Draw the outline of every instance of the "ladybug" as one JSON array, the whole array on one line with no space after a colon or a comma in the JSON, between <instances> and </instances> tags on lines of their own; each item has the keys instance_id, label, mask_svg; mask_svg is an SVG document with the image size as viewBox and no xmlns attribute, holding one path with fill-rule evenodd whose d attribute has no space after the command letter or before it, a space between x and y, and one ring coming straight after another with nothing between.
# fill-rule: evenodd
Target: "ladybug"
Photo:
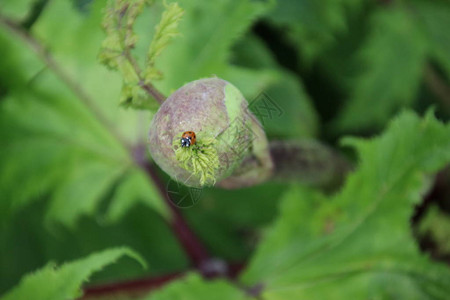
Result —
<instances>
[{"instance_id":1,"label":"ladybug","mask_svg":"<svg viewBox=\"0 0 450 300\"><path fill-rule=\"evenodd\" d=\"M183 133L181 139L181 146L184 147L188 147L195 144L196 142L196 136L194 132L192 131L187 131Z\"/></svg>"}]
</instances>

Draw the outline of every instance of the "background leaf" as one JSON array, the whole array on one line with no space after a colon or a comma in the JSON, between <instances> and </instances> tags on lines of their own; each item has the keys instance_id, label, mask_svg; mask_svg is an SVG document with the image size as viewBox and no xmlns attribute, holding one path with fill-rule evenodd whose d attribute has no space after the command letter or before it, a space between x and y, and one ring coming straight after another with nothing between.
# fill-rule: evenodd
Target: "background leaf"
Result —
<instances>
[{"instance_id":1,"label":"background leaf","mask_svg":"<svg viewBox=\"0 0 450 300\"><path fill-rule=\"evenodd\" d=\"M328 47L336 41L335 34L345 29L346 23L344 11L341 1L326 1L303 0L298 1L280 0L275 10L268 18L272 22L282 28L287 28L287 37L295 43L299 50L299 54L306 62L311 62Z\"/></svg>"},{"instance_id":2,"label":"background leaf","mask_svg":"<svg viewBox=\"0 0 450 300\"><path fill-rule=\"evenodd\" d=\"M182 299L185 300L195 299L197 300L210 299L213 294L215 299L219 300L226 299L235 299L237 300L252 299L248 297L241 291L225 280L220 280L206 281L196 274L192 273L179 280L171 283L159 291L154 292L150 296L142 299L151 300L163 300L167 299L174 300Z\"/></svg>"},{"instance_id":3,"label":"background leaf","mask_svg":"<svg viewBox=\"0 0 450 300\"><path fill-rule=\"evenodd\" d=\"M371 31L360 51L360 56L364 68L354 82L350 98L339 115L335 125L341 130L347 130L360 131L368 128L379 127L383 124L401 107L409 106L415 100L425 61L427 49L427 43L421 31L417 28L415 20L401 5L397 7L381 8L372 16L371 25ZM388 69L390 74L385 74Z\"/></svg>"},{"instance_id":4,"label":"background leaf","mask_svg":"<svg viewBox=\"0 0 450 300\"><path fill-rule=\"evenodd\" d=\"M3 300L23 300L27 299L46 300L75 299L81 295L80 288L83 282L87 280L92 273L101 269L105 266L114 262L124 254L137 260L145 267L145 263L137 253L127 248L116 248L93 254L86 258L62 265L57 269L54 263L50 263L42 269L25 277L21 280L20 284L1 298Z\"/></svg>"},{"instance_id":5,"label":"background leaf","mask_svg":"<svg viewBox=\"0 0 450 300\"><path fill-rule=\"evenodd\" d=\"M34 1L32 0L19 0L15 1L1 1L0 4L0 13L11 16L12 18L17 19L20 21L24 20L26 18L30 8L31 8Z\"/></svg>"},{"instance_id":6,"label":"background leaf","mask_svg":"<svg viewBox=\"0 0 450 300\"><path fill-rule=\"evenodd\" d=\"M107 214L107 220L114 222L119 220L128 212L132 205L136 205L137 200L149 206L154 208L163 215L169 219L170 217L163 202L157 200L162 196L160 196L156 186L151 183L149 185L149 180L142 170L133 170L131 174L127 174L123 181L117 189L111 201L110 208Z\"/></svg>"},{"instance_id":7,"label":"background leaf","mask_svg":"<svg viewBox=\"0 0 450 300\"><path fill-rule=\"evenodd\" d=\"M234 80L234 76L227 76L227 63L230 58L230 49L232 45L249 27L257 18L268 12L273 5L273 1L240 1L222 0L213 2L195 1L179 1L180 6L186 11L179 27L181 36L168 46L156 63L158 69L165 70L165 79L155 85L165 93L169 94L187 82L204 77L216 75L229 81L241 88L239 81ZM261 89L261 82L269 73L254 76L253 81ZM235 71L228 75L239 76L240 72ZM258 91L253 88L253 96ZM268 79L263 81L267 83ZM247 86L247 90L251 88Z\"/></svg>"},{"instance_id":8,"label":"background leaf","mask_svg":"<svg viewBox=\"0 0 450 300\"><path fill-rule=\"evenodd\" d=\"M6 200L1 202L3 214L15 211L30 202L50 193L48 221L58 221L74 228L80 215L93 215L98 211L102 197L109 193L122 176L135 172L137 167L129 153L128 144L138 143L144 136L144 131L135 131L135 125L144 126L149 114L128 114L117 106L118 84L120 80L98 64L96 58L103 34L99 28L101 5L97 4L88 16L74 9L69 2L50 2L43 15L33 29L45 45L50 48L60 69L45 65L50 63L34 52L42 50L24 41L19 30L0 29L4 41L2 49L4 61L8 61L1 73L2 81L9 82L6 96L1 106L0 137L2 145L1 155L8 158L0 162L2 171L0 187ZM167 217L168 213L158 193L126 198L129 203L151 197L151 201L144 201ZM105 120L98 119L93 106L104 116ZM148 188L138 190L146 193L153 183L147 183ZM122 144L117 138L117 134L125 137ZM73 82L72 86L67 87L67 80ZM142 178L134 177L141 181L136 185L142 185ZM73 39L67 40L66 35L71 35ZM80 93L81 88L86 94Z\"/></svg>"},{"instance_id":9,"label":"background leaf","mask_svg":"<svg viewBox=\"0 0 450 300\"><path fill-rule=\"evenodd\" d=\"M264 286L264 299L279 299L305 297L309 299L340 299L344 298L363 299L375 297L392 297L398 299L445 299L449 292L446 282L450 277L450 271L444 266L430 262L420 254L412 237L409 225L413 205L417 203L428 186L427 174L441 168L450 161L450 127L442 125L430 113L422 120L412 113L403 113L391 123L387 132L380 137L369 141L351 140L351 144L357 148L360 156L359 168L348 179L342 191L330 199L314 190L303 188L293 188L286 194L282 203L280 216L258 249L249 267L242 276L242 280L249 285L260 284Z\"/></svg>"},{"instance_id":10,"label":"background leaf","mask_svg":"<svg viewBox=\"0 0 450 300\"><path fill-rule=\"evenodd\" d=\"M80 218L77 228L68 228L64 226L44 226L46 208L42 198L16 213L4 228L0 228L0 295L5 292L18 282L22 275L29 273L41 267L50 261L71 261L94 252L119 245L126 245L139 252L148 264L148 269L144 269L132 260L124 260L119 264L110 265L106 270L96 272L91 279L91 284L99 284L121 280L132 280L137 278L153 276L160 276L182 271L189 267L189 260L164 219L147 205L142 203L129 208L120 220L113 222L100 216L95 218L86 216Z\"/></svg>"},{"instance_id":11,"label":"background leaf","mask_svg":"<svg viewBox=\"0 0 450 300\"><path fill-rule=\"evenodd\" d=\"M418 16L424 31L425 31L429 40L428 40L431 46L431 54L434 60L438 62L445 71L447 75L447 80L450 76L450 36L444 28L448 28L450 25L450 4L445 1L435 1L431 2L427 1L414 1L414 13Z\"/></svg>"},{"instance_id":12,"label":"background leaf","mask_svg":"<svg viewBox=\"0 0 450 300\"><path fill-rule=\"evenodd\" d=\"M69 261L118 244L128 245L142 254L151 268L144 270L130 259L93 274L90 283L122 289L121 280L131 280L131 285L187 271L194 265L174 234L169 213L161 198L170 179L158 169L154 175L161 179L158 187L138 164L144 162L148 126L156 105L146 105L147 113L118 107L123 79L98 63L98 53L105 35L101 28L106 0L27 1L0 1L0 294L13 287L22 276L52 261ZM423 252L431 253L433 259L446 260L435 254L446 247L445 230L448 207L445 197L430 198L425 192L432 186L435 196L439 184L433 184L432 175L448 161L448 128L429 115L422 121L412 113L403 113L383 136L365 141L351 141L360 152L360 166L340 193L328 196L314 189L275 181L239 190L204 189L195 207L180 211L189 226L211 256L223 260L232 267L246 265L256 247L256 255L240 281L205 281L194 273L155 293L153 297L204 297L245 298L244 290L252 294L263 291L263 299L341 299L448 299L449 267L434 263L420 253L411 233L415 233ZM250 102L257 100L257 96L266 95L281 108L282 114L261 120L270 141L287 145L307 137L314 144L333 144L345 134L357 132L369 138L382 130L398 110L408 107L420 114L437 102L436 117L445 121L450 117L445 109L448 80L448 4L446 0L382 1L345 0L341 1L181 0L167 1L167 5L178 5L186 12L179 26L180 33L155 62L155 67L166 77L155 83L167 96L186 82L202 77L219 76L235 84ZM130 51L144 70L150 44L165 7L163 1L137 0L132 3L152 2L137 19L128 42L137 46ZM282 211L265 238L261 239L279 204ZM100 299L127 299L136 296L133 289L130 297L115 292ZM442 215L424 215L430 204L439 205ZM310 152L297 147L293 157L308 159ZM425 198L411 219L412 207ZM351 150L345 149L349 160L356 160ZM132 91L149 98L140 88ZM423 247L430 238L437 243ZM49 274L57 272L48 267Z\"/></svg>"},{"instance_id":13,"label":"background leaf","mask_svg":"<svg viewBox=\"0 0 450 300\"><path fill-rule=\"evenodd\" d=\"M318 135L319 120L311 99L304 86L300 78L292 72L280 67L267 46L262 40L255 35L247 35L234 46L232 55L234 63L245 68L245 69L237 67L230 68L228 72L241 69L240 73L236 73L233 78L238 82L241 90L247 97L251 107L256 104L262 114L270 116L268 112L264 110L264 105L261 101L264 96L268 97L280 108L280 114L274 112L272 116L261 119L267 135L274 138L309 138ZM258 89L248 88L256 85L252 82L259 79L267 70L271 70L271 74L275 76L276 80L272 80L270 84L263 85L266 81L259 82L260 85ZM239 77L239 74L244 74L245 71L249 74L245 77ZM252 78L250 84L247 78ZM259 77L254 75L259 73Z\"/></svg>"},{"instance_id":14,"label":"background leaf","mask_svg":"<svg viewBox=\"0 0 450 300\"><path fill-rule=\"evenodd\" d=\"M424 217L419 225L418 232L419 236L425 237L429 236L432 242L436 244L437 255L450 255L450 217L446 214L441 211L437 206L431 206Z\"/></svg>"}]
</instances>

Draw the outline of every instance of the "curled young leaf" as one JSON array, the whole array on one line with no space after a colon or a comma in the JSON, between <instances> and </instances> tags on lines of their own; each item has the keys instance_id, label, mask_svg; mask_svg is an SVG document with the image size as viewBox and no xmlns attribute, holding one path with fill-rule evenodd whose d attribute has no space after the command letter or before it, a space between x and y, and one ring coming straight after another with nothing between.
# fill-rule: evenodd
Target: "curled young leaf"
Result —
<instances>
[{"instance_id":1,"label":"curled young leaf","mask_svg":"<svg viewBox=\"0 0 450 300\"><path fill-rule=\"evenodd\" d=\"M179 34L178 25L184 13L183 9L176 3L165 4L166 9L162 15L161 19L159 23L155 29L155 34L150 45L147 56L147 62L145 70L142 72L146 82L151 82L152 80L156 80L161 79L162 73L154 66L156 59L167 46L173 38Z\"/></svg>"}]
</instances>

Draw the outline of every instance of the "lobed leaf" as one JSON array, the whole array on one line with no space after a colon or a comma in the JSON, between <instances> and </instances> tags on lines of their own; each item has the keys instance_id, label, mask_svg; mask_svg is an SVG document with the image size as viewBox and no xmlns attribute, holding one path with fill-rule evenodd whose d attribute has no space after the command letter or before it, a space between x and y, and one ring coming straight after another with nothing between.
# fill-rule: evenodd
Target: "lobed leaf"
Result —
<instances>
[{"instance_id":1,"label":"lobed leaf","mask_svg":"<svg viewBox=\"0 0 450 300\"><path fill-rule=\"evenodd\" d=\"M429 261L418 249L411 232L410 221L414 205L418 203L429 185L428 175L438 170L450 162L450 126L440 123L430 113L422 120L412 113L404 112L392 122L386 132L382 136L368 141L349 139L345 143L351 144L358 150L360 158L359 167L348 179L341 192L329 197L311 189L296 187L287 192L282 202L279 217L260 245L248 268L244 272L241 278L248 285L263 285L263 299L344 299L392 298L399 299L446 299L450 291L447 283L450 278L450 270L445 266Z\"/></svg>"},{"instance_id":2,"label":"lobed leaf","mask_svg":"<svg viewBox=\"0 0 450 300\"><path fill-rule=\"evenodd\" d=\"M22 276L45 265L49 261L63 262L86 256L92 253L118 245L126 245L141 254L149 266L146 270L131 260L124 260L117 264L93 275L90 280L90 284L102 284L106 282L119 281L142 277L157 276L182 271L189 267L189 260L170 228L170 224L159 215L156 210L150 208L140 189L134 193L140 196L136 198L133 193L122 202L113 200L107 213L106 217L110 216L110 211L118 211L113 208L115 204L122 205L123 210L107 219L102 215L81 217L77 224L76 228L70 229L60 226L44 226L46 219L46 208L43 201L32 203L19 211L12 217L7 226L0 228L0 296L17 284ZM121 183L118 189L132 185L137 186L135 176L130 174L131 178L127 182ZM101 205L102 214L107 205ZM124 181L130 177L124 175ZM142 184L147 184L145 177Z\"/></svg>"},{"instance_id":3,"label":"lobed leaf","mask_svg":"<svg viewBox=\"0 0 450 300\"><path fill-rule=\"evenodd\" d=\"M39 300L48 300L75 299L82 296L81 287L83 282L87 281L91 274L100 270L107 265L113 263L122 256L126 255L138 261L145 267L145 263L137 253L126 247L114 248L95 253L85 258L68 263L66 263L59 267L54 263L49 263L43 268L22 278L19 284L0 298L2 300L26 300L30 299Z\"/></svg>"}]
</instances>

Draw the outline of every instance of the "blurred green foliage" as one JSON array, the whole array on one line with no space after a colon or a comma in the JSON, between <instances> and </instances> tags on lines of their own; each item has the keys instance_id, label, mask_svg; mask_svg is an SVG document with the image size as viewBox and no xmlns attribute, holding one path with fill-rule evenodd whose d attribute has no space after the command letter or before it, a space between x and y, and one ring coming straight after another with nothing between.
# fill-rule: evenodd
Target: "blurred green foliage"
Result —
<instances>
[{"instance_id":1,"label":"blurred green foliage","mask_svg":"<svg viewBox=\"0 0 450 300\"><path fill-rule=\"evenodd\" d=\"M196 274L189 274L183 279L167 285L167 287L160 291L153 293L149 296L142 299L145 300L158 300L181 299L197 299L201 300L211 299L212 295L214 295L214 299L222 300L229 299L243 300L252 298L247 296L244 292L235 287L225 280L220 280L206 281Z\"/></svg>"},{"instance_id":2,"label":"blurred green foliage","mask_svg":"<svg viewBox=\"0 0 450 300\"><path fill-rule=\"evenodd\" d=\"M450 3L445 0L378 1L344 0L213 1L179 0L178 4L184 12L178 27L179 35L172 40L154 61L154 68L162 73L151 82L166 95L192 80L215 75L233 82L251 102L262 90L282 108L284 114L265 123L266 134L273 139L319 139L333 144L347 134L371 136L387 130L382 136L368 141L348 140L359 152L358 166L340 192L330 196L299 184L270 183L234 191L204 189L199 204L182 212L188 222L213 255L234 262L251 261L239 280L248 286L264 284L263 299L379 299L445 299L450 292L446 284L450 279L449 267L431 261L420 252L411 234L410 219L413 209L426 191L433 174L450 162L450 130L428 113L424 119L409 111L388 122L404 108L422 114L432 104L440 120L449 121L450 33ZM147 132L153 111L128 110L118 106L124 77L100 65L98 57L105 35L101 27L106 1L82 1L0 0L0 293L3 299L29 299L41 292L60 300L75 297L83 281L102 266L115 261L124 251L114 250L88 255L106 248L127 245L139 252L150 267L145 270L133 261L122 261L93 276L94 282L125 279L183 271L189 267L188 259L170 229L170 214L155 184L135 162L133 151L145 145ZM193 274L152 295L148 299L206 299L214 293L227 300L249 297L227 281L208 282ZM141 66L145 66L149 47L166 6L160 0L143 9L133 26L137 39L131 52ZM442 252L448 251L447 234L448 214L433 208L421 226L422 235L430 231ZM21 276L46 265L48 261L76 260L83 256L89 256L55 270L53 263L20 281ZM170 179L159 174L164 184Z\"/></svg>"},{"instance_id":3,"label":"blurred green foliage","mask_svg":"<svg viewBox=\"0 0 450 300\"><path fill-rule=\"evenodd\" d=\"M436 206L433 206L428 209L426 216L422 220L418 229L420 236L424 237L428 237L437 245L435 250L437 255L448 255L450 252L450 218L444 213Z\"/></svg>"},{"instance_id":4,"label":"blurred green foliage","mask_svg":"<svg viewBox=\"0 0 450 300\"><path fill-rule=\"evenodd\" d=\"M137 253L127 248L113 248L99 253L95 253L83 259L71 263L67 263L58 268L52 263L47 264L44 268L23 278L17 287L2 297L3 300L24 300L28 299L43 300L74 299L82 295L80 288L83 281L93 273L101 269L105 266L117 260L122 256L126 255L139 261L145 268L145 263Z\"/></svg>"}]
</instances>

